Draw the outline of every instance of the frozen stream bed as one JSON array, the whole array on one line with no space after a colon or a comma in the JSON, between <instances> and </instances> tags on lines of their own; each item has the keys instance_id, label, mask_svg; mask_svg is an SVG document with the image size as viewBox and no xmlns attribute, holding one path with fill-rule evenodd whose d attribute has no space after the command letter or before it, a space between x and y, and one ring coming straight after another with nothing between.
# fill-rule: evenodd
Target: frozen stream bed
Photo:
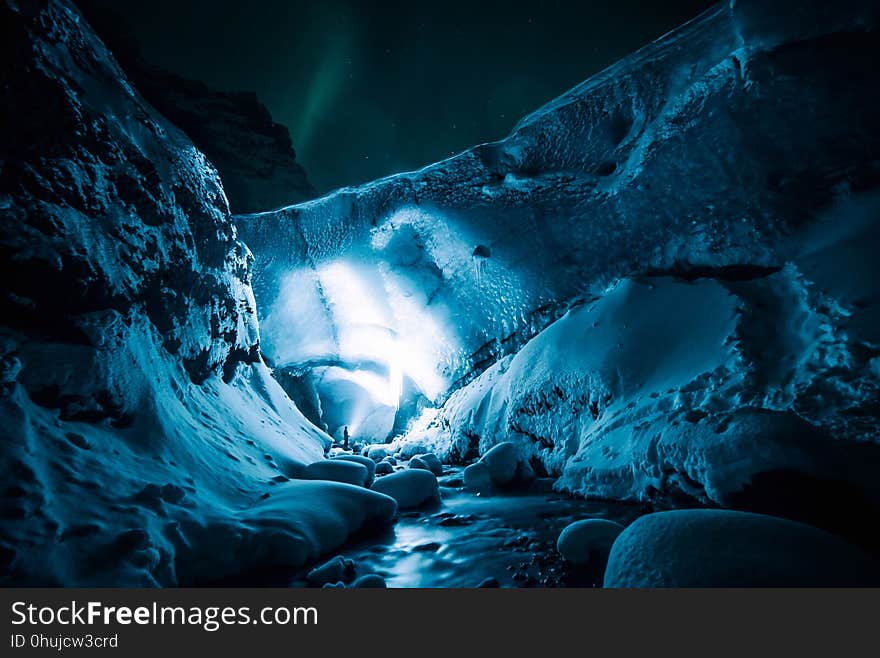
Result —
<instances>
[{"instance_id":1,"label":"frozen stream bed","mask_svg":"<svg viewBox=\"0 0 880 658\"><path fill-rule=\"evenodd\" d=\"M479 494L454 486L460 478L460 470L446 467L440 490L441 502L422 510L402 512L399 521L384 534L368 537L338 553L355 562L357 576L374 573L384 576L388 587L474 587L492 577L503 587L601 586L603 564L594 564L575 570L565 565L555 548L556 539L563 527L576 520L595 517L612 519L626 525L646 511L642 506L571 498L544 491ZM305 581L295 577L293 585L302 586Z\"/></svg>"}]
</instances>

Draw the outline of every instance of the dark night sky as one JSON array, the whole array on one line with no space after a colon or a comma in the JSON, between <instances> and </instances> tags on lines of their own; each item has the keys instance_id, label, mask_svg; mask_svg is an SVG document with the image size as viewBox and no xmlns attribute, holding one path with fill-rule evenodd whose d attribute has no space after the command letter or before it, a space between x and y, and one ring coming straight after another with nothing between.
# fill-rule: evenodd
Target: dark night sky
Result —
<instances>
[{"instance_id":1,"label":"dark night sky","mask_svg":"<svg viewBox=\"0 0 880 658\"><path fill-rule=\"evenodd\" d=\"M539 0L527 2L348 0L153 0L141 3L102 0L128 21L147 60L168 70L203 81L221 90L254 90L279 122L288 125L299 159L319 191L370 180L395 172L418 168L475 144L504 137L521 117L610 64L684 22L712 4L704 0L616 0L612 2Z\"/></svg>"}]
</instances>

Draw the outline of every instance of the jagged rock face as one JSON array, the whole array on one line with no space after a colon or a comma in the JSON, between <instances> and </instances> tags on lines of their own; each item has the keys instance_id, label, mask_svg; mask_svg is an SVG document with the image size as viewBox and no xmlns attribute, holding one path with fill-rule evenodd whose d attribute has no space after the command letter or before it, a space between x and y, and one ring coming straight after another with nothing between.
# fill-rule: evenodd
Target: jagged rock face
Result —
<instances>
[{"instance_id":1,"label":"jagged rock face","mask_svg":"<svg viewBox=\"0 0 880 658\"><path fill-rule=\"evenodd\" d=\"M252 92L224 92L216 90L201 82L166 72L146 62L137 47L135 39L118 16L101 4L83 0L79 4L91 25L105 42L141 95L163 115L185 133L218 171L232 211L239 214L270 210L314 198L316 194L296 156L288 129L282 125L274 122L268 110Z\"/></svg>"},{"instance_id":2,"label":"jagged rock face","mask_svg":"<svg viewBox=\"0 0 880 658\"><path fill-rule=\"evenodd\" d=\"M37 3L4 6L4 56L9 65L3 79L3 223L0 238L5 289L1 302L4 324L27 335L87 346L92 339L82 327L82 318L143 311L161 335L166 351L181 358L194 382L200 382L213 373L259 357L253 304L248 294L250 254L238 239L216 171L190 141L143 102L91 32L79 27L56 33L46 17L71 11L58 7L43 8Z\"/></svg>"},{"instance_id":3,"label":"jagged rock face","mask_svg":"<svg viewBox=\"0 0 880 658\"><path fill-rule=\"evenodd\" d=\"M0 5L2 62L0 137L0 259L3 281L0 334L0 581L5 584L98 585L170 585L212 581L263 564L297 565L337 546L365 522L391 518L395 503L370 492L351 494L334 485L288 483L282 472L321 458L329 437L308 423L271 377L261 358L247 247L239 241L216 170L193 144L140 97L101 42L68 1L4 0Z\"/></svg>"},{"instance_id":4,"label":"jagged rock face","mask_svg":"<svg viewBox=\"0 0 880 658\"><path fill-rule=\"evenodd\" d=\"M286 126L273 122L270 113L253 92L219 92L202 83L143 66L132 77L138 89L162 114L185 132L218 170L233 213L248 213L274 209L313 198L317 195L298 161Z\"/></svg>"},{"instance_id":5,"label":"jagged rock face","mask_svg":"<svg viewBox=\"0 0 880 658\"><path fill-rule=\"evenodd\" d=\"M527 117L502 141L482 145L417 172L397 175L278 212L238 218L238 224L256 259L255 290L265 320L267 352L281 365L307 364L316 357L343 356L352 321L333 289L340 279L407 307L421 322L415 332L393 316L388 325L414 362L422 349L452 394L435 419L424 418L407 439L450 456L469 456L514 438L542 468L562 476L559 486L586 495L642 499L668 494L724 505L758 473L791 469L810 476L846 477L846 449L829 448L833 441L875 442L880 424L876 398L880 376L876 250L878 242L877 189L880 181L880 87L875 62L880 54L876 2L722 2L704 15L589 80ZM337 345L319 344L309 332L318 318L342 336ZM517 334L535 338L514 356L490 346ZM705 298L691 298L694 283L670 288L665 279L712 282ZM691 338L705 347L705 360L695 364ZM471 384L454 392L448 384L481 373ZM295 311L308 310L309 324L297 323ZM862 486L872 478L870 468L856 477ZM719 327L700 329L705 320L722 321ZM316 345L315 354L304 354L303 343Z\"/></svg>"}]
</instances>

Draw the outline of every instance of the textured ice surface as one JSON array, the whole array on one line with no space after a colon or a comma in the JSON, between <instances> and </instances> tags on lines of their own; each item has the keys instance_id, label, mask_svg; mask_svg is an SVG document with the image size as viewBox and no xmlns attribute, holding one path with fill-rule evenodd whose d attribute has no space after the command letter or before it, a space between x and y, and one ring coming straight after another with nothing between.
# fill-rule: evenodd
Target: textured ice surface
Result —
<instances>
[{"instance_id":1,"label":"textured ice surface","mask_svg":"<svg viewBox=\"0 0 880 658\"><path fill-rule=\"evenodd\" d=\"M437 399L519 347L579 297L590 298L620 277L661 272L736 278L780 268L800 252L799 236L807 235L822 211L862 194L877 183L878 87L873 62L878 48L871 3L799 3L727 2L592 78L522 120L507 139L479 146L417 172L397 175L279 211L237 218L241 234L256 256L254 290L265 321L264 349L280 365L309 370L315 362L335 361L351 371L364 359L359 347L375 345L381 376L394 385L392 354L404 355L401 368L430 399ZM334 290L341 285L356 301Z\"/></svg>"},{"instance_id":2,"label":"textured ice surface","mask_svg":"<svg viewBox=\"0 0 880 658\"><path fill-rule=\"evenodd\" d=\"M433 449L445 457L471 457L502 441L515 440L569 490L588 495L638 499L671 492L722 504L756 474L781 469L870 482L872 469L844 471L848 444L875 442L878 428L877 244L880 124L875 3L723 2L700 17L587 81L523 119L506 139L476 147L443 162L278 211L238 218L237 224L256 257L255 294L267 321L266 352L283 364L305 368L315 353L355 368L358 351L344 346L359 317L358 303L338 305L321 297L327 269L351 267L373 303L396 307L418 323L416 335L389 316L374 323L407 346L406 367L434 366L439 387L421 389L446 405L425 411L403 442L414 450ZM313 310L319 321L297 324L303 307ZM287 286L301 277L312 285Z\"/></svg>"},{"instance_id":3,"label":"textured ice surface","mask_svg":"<svg viewBox=\"0 0 880 658\"><path fill-rule=\"evenodd\" d=\"M820 477L849 479L873 490L877 461L851 464L853 444L875 443L878 378L871 357L862 353L865 343L844 331L824 296L808 287L791 266L773 275L748 282L684 281L668 277L620 281L598 299L576 307L539 334L514 356L502 359L468 385L454 392L438 412L426 413L402 441L453 459L481 454L500 441L518 439L523 450L550 472L561 475L559 486L584 495L642 500L674 491L704 502L727 503L759 473L788 470Z\"/></svg>"}]
</instances>

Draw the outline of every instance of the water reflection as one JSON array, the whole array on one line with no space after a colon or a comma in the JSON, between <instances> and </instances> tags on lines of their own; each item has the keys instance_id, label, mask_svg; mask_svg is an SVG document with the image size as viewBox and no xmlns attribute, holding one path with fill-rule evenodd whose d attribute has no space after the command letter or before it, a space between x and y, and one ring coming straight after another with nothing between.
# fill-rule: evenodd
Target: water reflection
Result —
<instances>
[{"instance_id":1,"label":"water reflection","mask_svg":"<svg viewBox=\"0 0 880 658\"><path fill-rule=\"evenodd\" d=\"M555 552L555 541L561 529L571 522L582 518L601 517L629 523L643 511L634 506L603 502L577 500L550 494L531 493L484 496L454 488L442 487L442 503L433 509L403 514L394 528L381 537L374 537L343 552L345 556L356 560L358 574L377 573L384 577L389 587L475 587L487 578L494 578L503 586L551 586L568 585L593 586L601 583L601 571L571 574Z\"/></svg>"}]
</instances>

